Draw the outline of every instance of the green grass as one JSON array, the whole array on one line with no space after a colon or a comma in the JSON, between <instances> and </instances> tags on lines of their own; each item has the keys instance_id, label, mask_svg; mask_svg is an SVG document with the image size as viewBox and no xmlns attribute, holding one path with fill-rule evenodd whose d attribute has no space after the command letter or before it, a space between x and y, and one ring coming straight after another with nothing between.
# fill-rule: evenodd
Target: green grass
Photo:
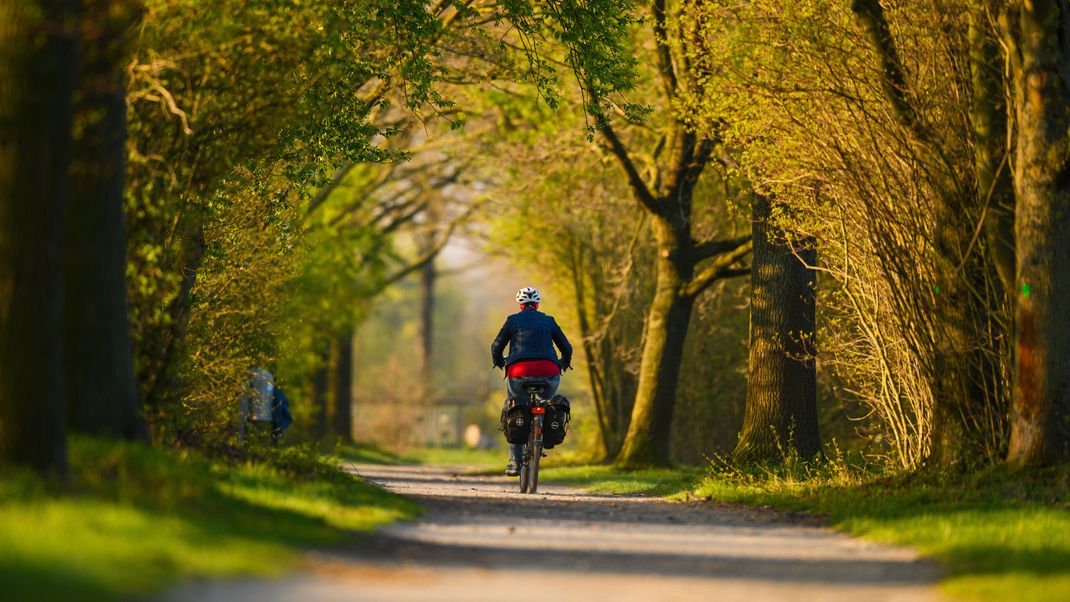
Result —
<instances>
[{"instance_id":1,"label":"green grass","mask_svg":"<svg viewBox=\"0 0 1070 602\"><path fill-rule=\"evenodd\" d=\"M912 547L943 562L948 571L942 584L945 593L964 599L1059 601L1070 600L1070 502L1067 498L1070 472L1063 469L1026 474L995 470L951 482L920 478L879 480L851 477L804 481L778 478L741 482L737 479L709 476L693 494L720 500L815 512L825 515L833 527L867 539Z\"/></svg>"},{"instance_id":2,"label":"green grass","mask_svg":"<svg viewBox=\"0 0 1070 602\"><path fill-rule=\"evenodd\" d=\"M227 463L210 461L191 453L182 454L141 446L77 438L70 441L71 469L68 481L54 482L10 470L0 475L0 589L5 599L58 599L109 600L150 593L183 579L242 575L273 576L293 567L300 560L300 551L306 547L340 545L352 539L352 531L368 531L389 521L416 516L418 508L411 502L293 452L279 453L272 463Z\"/></svg>"},{"instance_id":3,"label":"green grass","mask_svg":"<svg viewBox=\"0 0 1070 602\"><path fill-rule=\"evenodd\" d=\"M346 462L395 465L400 464L420 464L466 466L476 468L504 467L507 458L505 450L482 450L462 448L416 448L400 453L396 453L369 446L354 446L346 445L337 447L334 454L337 458Z\"/></svg>"},{"instance_id":4,"label":"green grass","mask_svg":"<svg viewBox=\"0 0 1070 602\"><path fill-rule=\"evenodd\" d=\"M917 477L885 479L864 472L841 469L823 471L806 479L768 473L746 474L689 469L678 471L662 470L626 471L604 466L555 468L544 471L544 478L604 493L647 493L675 499L708 499L822 514L834 528L870 540L913 547L925 555L938 559L946 568L942 591L956 598L987 601L1028 600L1041 602L1070 601L1070 469L1055 469L1027 474L995 470L950 482Z\"/></svg>"},{"instance_id":5,"label":"green grass","mask_svg":"<svg viewBox=\"0 0 1070 602\"><path fill-rule=\"evenodd\" d=\"M639 494L666 497L676 495L695 486L705 471L699 468L661 469L651 469L627 471L611 466L564 466L556 467L552 465L540 470L540 479L560 484L581 487L593 493L624 494Z\"/></svg>"}]
</instances>

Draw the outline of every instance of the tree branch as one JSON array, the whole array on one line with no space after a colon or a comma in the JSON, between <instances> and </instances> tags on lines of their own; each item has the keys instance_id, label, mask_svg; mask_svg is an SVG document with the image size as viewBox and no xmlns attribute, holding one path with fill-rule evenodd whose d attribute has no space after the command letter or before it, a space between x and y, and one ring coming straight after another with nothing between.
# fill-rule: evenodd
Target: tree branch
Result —
<instances>
[{"instance_id":1,"label":"tree branch","mask_svg":"<svg viewBox=\"0 0 1070 602\"><path fill-rule=\"evenodd\" d=\"M905 75L884 10L879 0L854 0L851 7L865 31L880 63L882 75L882 88L886 97L890 103L896 118L918 141L929 143L931 138L926 127L922 122L909 94Z\"/></svg>"},{"instance_id":2,"label":"tree branch","mask_svg":"<svg viewBox=\"0 0 1070 602\"><path fill-rule=\"evenodd\" d=\"M654 19L653 30L658 60L658 69L661 76L666 97L670 101L676 98L678 81L672 59L671 49L668 42L666 7L666 0L653 0L652 9Z\"/></svg>"},{"instance_id":3,"label":"tree branch","mask_svg":"<svg viewBox=\"0 0 1070 602\"><path fill-rule=\"evenodd\" d=\"M341 184L344 179L352 170L356 164L352 162L348 162L338 169L332 177L331 181L317 192L310 202L305 212L305 219L307 219L319 206L323 204L326 200Z\"/></svg>"},{"instance_id":4,"label":"tree branch","mask_svg":"<svg viewBox=\"0 0 1070 602\"><path fill-rule=\"evenodd\" d=\"M741 268L732 268L724 271L720 278L722 279L738 277L745 276L750 274L752 270L752 266L748 266Z\"/></svg>"},{"instance_id":5,"label":"tree branch","mask_svg":"<svg viewBox=\"0 0 1070 602\"><path fill-rule=\"evenodd\" d=\"M627 175L629 182L638 201L647 209L653 213L658 213L660 209L656 199L631 158L627 150L608 121L604 116L597 116L598 128L608 143L611 151L617 158Z\"/></svg>"},{"instance_id":6,"label":"tree branch","mask_svg":"<svg viewBox=\"0 0 1070 602\"><path fill-rule=\"evenodd\" d=\"M402 226L412 221L427 208L428 204L427 200L420 200L420 196L418 195L410 200L384 211L374 218L371 224L375 225L389 215L394 214L396 215L387 223L379 228L380 235L387 235L396 231Z\"/></svg>"},{"instance_id":7,"label":"tree branch","mask_svg":"<svg viewBox=\"0 0 1070 602\"><path fill-rule=\"evenodd\" d=\"M474 211L475 206L470 206L467 211L450 223L446 230L436 242L413 262L387 277L376 289L376 294L426 266L436 258L449 242L457 227L468 219Z\"/></svg>"},{"instance_id":8,"label":"tree branch","mask_svg":"<svg viewBox=\"0 0 1070 602\"><path fill-rule=\"evenodd\" d=\"M702 261L727 252L734 250L751 239L751 235L747 235L736 238L724 240L708 240L697 243L693 249L692 255L696 262Z\"/></svg>"},{"instance_id":9,"label":"tree branch","mask_svg":"<svg viewBox=\"0 0 1070 602\"><path fill-rule=\"evenodd\" d=\"M437 35L430 39L432 44L438 43L444 34L451 28L464 10L448 0L439 0L430 10L436 18L441 20L441 28ZM380 78L373 83L370 88L361 96L360 101L370 107L379 103L390 89L390 80ZM468 1L459 3L466 10L473 2ZM446 11L452 7L454 9L446 15Z\"/></svg>"},{"instance_id":10,"label":"tree branch","mask_svg":"<svg viewBox=\"0 0 1070 602\"><path fill-rule=\"evenodd\" d=\"M709 162L714 145L710 139L704 138L700 141L692 132L686 132L681 136L683 148L680 149L676 167L671 180L669 189L675 192L682 199L690 199L693 190L699 177Z\"/></svg>"},{"instance_id":11,"label":"tree branch","mask_svg":"<svg viewBox=\"0 0 1070 602\"><path fill-rule=\"evenodd\" d=\"M684 294L692 297L697 296L718 280L727 277L740 275L741 270L737 268L731 268L734 264L751 252L754 243L748 238L745 242L737 246L733 250L723 253L691 280L684 289Z\"/></svg>"}]
</instances>

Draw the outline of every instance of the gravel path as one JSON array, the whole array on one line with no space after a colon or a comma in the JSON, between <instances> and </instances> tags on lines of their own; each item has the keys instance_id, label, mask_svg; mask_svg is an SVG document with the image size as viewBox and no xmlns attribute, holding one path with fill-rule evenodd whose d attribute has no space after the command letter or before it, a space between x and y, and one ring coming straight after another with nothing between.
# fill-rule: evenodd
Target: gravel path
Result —
<instances>
[{"instance_id":1,"label":"gravel path","mask_svg":"<svg viewBox=\"0 0 1070 602\"><path fill-rule=\"evenodd\" d=\"M812 520L753 509L705 503L667 503L641 496L590 495L570 488L541 484L538 496L519 495L513 479L469 475L439 466L355 466L365 478L417 499L428 510L418 522L391 524L355 550L310 553L306 571L278 581L253 580L197 583L167 595L169 601L216 600L299 600L418 601L603 602L713 600L721 602L779 600L863 600L867 602L939 599L931 585L939 576L938 568L909 550L867 543L822 528Z\"/></svg>"}]
</instances>

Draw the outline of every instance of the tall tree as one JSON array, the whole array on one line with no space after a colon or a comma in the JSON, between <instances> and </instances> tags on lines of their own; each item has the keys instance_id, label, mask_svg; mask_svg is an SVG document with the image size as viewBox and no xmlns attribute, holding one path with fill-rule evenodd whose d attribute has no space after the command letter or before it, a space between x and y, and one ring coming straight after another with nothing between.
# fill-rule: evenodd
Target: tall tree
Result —
<instances>
[{"instance_id":1,"label":"tall tree","mask_svg":"<svg viewBox=\"0 0 1070 602\"><path fill-rule=\"evenodd\" d=\"M333 365L332 376L332 391L330 414L331 418L331 429L333 434L348 442L352 440L353 418L352 406L353 402L352 390L353 382L353 332L348 332L336 338L332 346L331 361Z\"/></svg>"},{"instance_id":2,"label":"tall tree","mask_svg":"<svg viewBox=\"0 0 1070 602\"><path fill-rule=\"evenodd\" d=\"M735 266L750 250L750 236L721 240L696 240L693 219L694 194L700 177L710 162L716 142L692 131L683 116L670 109L671 115L655 158L653 181L645 177L630 151L607 118L600 114L598 125L609 149L621 165L637 202L649 215L656 244L656 291L646 317L636 396L627 435L617 460L618 464L632 466L669 463L670 435L682 355L695 298L720 278L746 273ZM666 105L671 107L683 87L698 85L688 80L687 58L677 53L665 0L651 2L652 24L657 69ZM682 75L677 63L685 64Z\"/></svg>"},{"instance_id":3,"label":"tall tree","mask_svg":"<svg viewBox=\"0 0 1070 602\"><path fill-rule=\"evenodd\" d=\"M435 287L437 275L437 269L433 258L420 271L420 287L421 291L419 327L420 339L421 369L426 378L432 379L433 362L435 294Z\"/></svg>"},{"instance_id":4,"label":"tall tree","mask_svg":"<svg viewBox=\"0 0 1070 602\"><path fill-rule=\"evenodd\" d=\"M767 196L756 194L752 204L752 237L753 241L747 397L744 424L732 457L739 461L771 461L792 450L806 460L821 453L816 396L815 302L815 275L816 249L812 241L792 242L773 224L772 204Z\"/></svg>"},{"instance_id":5,"label":"tall tree","mask_svg":"<svg viewBox=\"0 0 1070 602\"><path fill-rule=\"evenodd\" d=\"M60 321L61 264L63 217L68 194L73 94L76 76L78 0L1 0L0 5L0 127L0 461L28 466L45 472L66 470L65 418Z\"/></svg>"},{"instance_id":6,"label":"tall tree","mask_svg":"<svg viewBox=\"0 0 1070 602\"><path fill-rule=\"evenodd\" d=\"M1016 363L1009 461L1020 466L1070 460L1070 133L1070 37L1070 4L1065 0L1011 1L1002 21L1010 57L1017 134L1015 170L1017 299L1015 338Z\"/></svg>"},{"instance_id":7,"label":"tall tree","mask_svg":"<svg viewBox=\"0 0 1070 602\"><path fill-rule=\"evenodd\" d=\"M313 408L312 419L312 432L319 437L324 437L329 433L331 428L329 411L331 393L330 348L321 344L321 349L317 350L317 363L312 380L311 395Z\"/></svg>"},{"instance_id":8,"label":"tall tree","mask_svg":"<svg viewBox=\"0 0 1070 602\"><path fill-rule=\"evenodd\" d=\"M440 187L429 184L424 187L431 196L427 203L424 220L429 227L429 231L418 237L422 255L428 254L429 258L419 271L420 287L419 333L421 371L424 376L427 392L433 391L434 381L433 361L434 337L435 296L438 273L436 262L437 254L434 250L436 243L434 227L443 217L439 205ZM448 180L440 186L449 185Z\"/></svg>"},{"instance_id":9,"label":"tall tree","mask_svg":"<svg viewBox=\"0 0 1070 602\"><path fill-rule=\"evenodd\" d=\"M81 432L133 439L146 439L146 428L139 411L139 401L134 375L125 272L126 264L125 218L123 213L126 147L125 60L128 34L137 19L138 4L125 0L81 0L87 16L84 22L76 106L75 133L71 172L71 194L66 217L63 270L63 325L65 386L71 428Z\"/></svg>"}]
</instances>

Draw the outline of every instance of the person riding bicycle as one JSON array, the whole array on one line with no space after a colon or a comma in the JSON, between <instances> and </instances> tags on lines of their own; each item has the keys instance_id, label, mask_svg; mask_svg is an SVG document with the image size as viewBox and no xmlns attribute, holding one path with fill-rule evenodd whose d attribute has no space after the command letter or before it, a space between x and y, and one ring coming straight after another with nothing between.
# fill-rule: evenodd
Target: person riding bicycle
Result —
<instances>
[{"instance_id":1,"label":"person riding bicycle","mask_svg":"<svg viewBox=\"0 0 1070 602\"><path fill-rule=\"evenodd\" d=\"M536 288L524 287L517 293L516 300L520 305L521 311L509 316L491 345L492 360L495 367L506 371L509 398L524 398L526 394L524 385L533 381L546 383L545 395L552 398L559 386L561 373L571 367L573 349L564 333L553 317L537 311L542 298ZM523 444L512 444L510 448L509 461L506 470L506 476L518 476L523 452ZM509 347L508 357L502 356L507 343ZM555 349L555 344L561 355L560 360Z\"/></svg>"}]
</instances>

